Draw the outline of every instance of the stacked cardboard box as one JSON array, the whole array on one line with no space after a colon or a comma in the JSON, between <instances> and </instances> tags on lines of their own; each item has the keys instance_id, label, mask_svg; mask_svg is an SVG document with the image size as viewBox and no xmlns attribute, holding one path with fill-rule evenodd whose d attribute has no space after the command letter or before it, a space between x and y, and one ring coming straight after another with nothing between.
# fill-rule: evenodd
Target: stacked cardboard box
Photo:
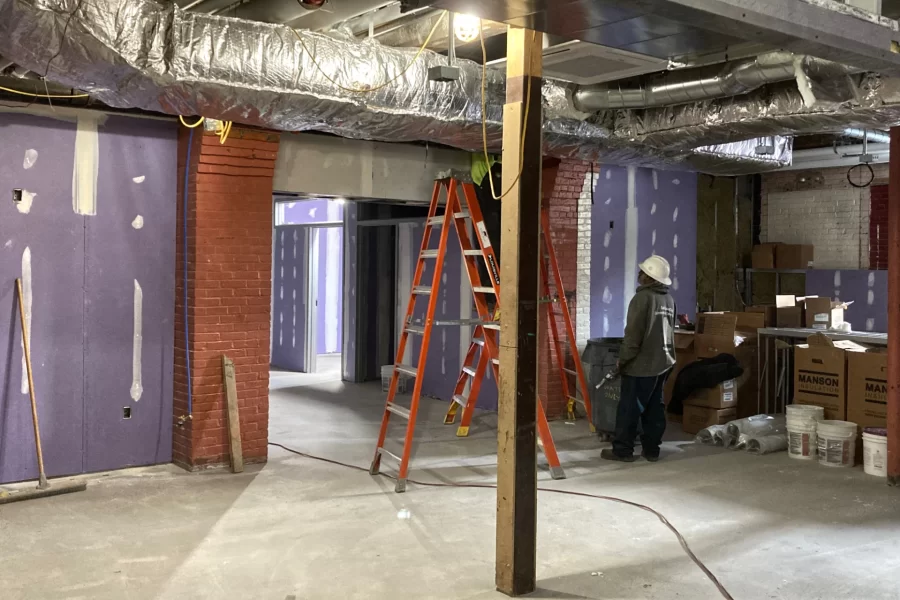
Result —
<instances>
[{"instance_id":1,"label":"stacked cardboard box","mask_svg":"<svg viewBox=\"0 0 900 600\"><path fill-rule=\"evenodd\" d=\"M771 243L765 243L754 246L751 252L751 267L758 269L808 269L814 267L814 245Z\"/></svg>"}]
</instances>

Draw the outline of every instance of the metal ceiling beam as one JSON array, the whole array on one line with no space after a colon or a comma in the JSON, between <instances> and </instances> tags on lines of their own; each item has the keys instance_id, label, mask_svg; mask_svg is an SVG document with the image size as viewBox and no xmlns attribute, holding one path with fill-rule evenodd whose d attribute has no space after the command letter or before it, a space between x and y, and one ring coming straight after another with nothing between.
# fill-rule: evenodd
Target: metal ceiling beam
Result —
<instances>
[{"instance_id":1,"label":"metal ceiling beam","mask_svg":"<svg viewBox=\"0 0 900 600\"><path fill-rule=\"evenodd\" d=\"M711 34L758 42L884 74L900 75L900 39L896 22L873 15L867 16L854 8L834 2L826 4L823 0L728 0L636 0L626 3L614 0L534 0L524 3L517 0L480 0L476 3L466 0L405 0L408 9L425 5L458 11L472 11L482 17L566 37L619 47L609 34L608 25L619 22L633 28L647 27L663 40L666 22L677 35L684 26Z\"/></svg>"}]
</instances>

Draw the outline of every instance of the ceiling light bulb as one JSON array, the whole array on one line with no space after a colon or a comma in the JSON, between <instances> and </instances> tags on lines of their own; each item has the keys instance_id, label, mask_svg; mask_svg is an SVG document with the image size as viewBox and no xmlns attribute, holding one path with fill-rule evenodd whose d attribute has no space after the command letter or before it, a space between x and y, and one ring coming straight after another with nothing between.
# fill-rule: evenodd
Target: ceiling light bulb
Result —
<instances>
[{"instance_id":1,"label":"ceiling light bulb","mask_svg":"<svg viewBox=\"0 0 900 600\"><path fill-rule=\"evenodd\" d=\"M479 18L471 15L461 14L456 14L454 17L454 33L456 37L460 42L465 43L471 42L478 38L481 30L481 22Z\"/></svg>"}]
</instances>

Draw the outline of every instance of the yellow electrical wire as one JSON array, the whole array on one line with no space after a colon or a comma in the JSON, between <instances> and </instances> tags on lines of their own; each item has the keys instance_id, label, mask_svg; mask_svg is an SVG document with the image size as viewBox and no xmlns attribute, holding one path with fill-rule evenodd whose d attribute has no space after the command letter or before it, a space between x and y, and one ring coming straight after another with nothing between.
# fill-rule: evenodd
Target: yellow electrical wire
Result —
<instances>
[{"instance_id":1,"label":"yellow electrical wire","mask_svg":"<svg viewBox=\"0 0 900 600\"><path fill-rule=\"evenodd\" d=\"M296 36L304 50L317 70L331 83L340 89L352 93L370 93L381 89L389 85L403 76L415 63L426 49L438 27L443 21L449 11L444 11L441 16L435 23L422 46L418 50L414 57L402 71L394 77L383 83L374 87L360 88L349 88L340 84L329 76L322 68L316 60L297 31L291 28L292 33Z\"/></svg>"},{"instance_id":2,"label":"yellow electrical wire","mask_svg":"<svg viewBox=\"0 0 900 600\"><path fill-rule=\"evenodd\" d=\"M28 97L37 98L59 99L76 98L83 98L90 97L88 93L58 95L56 94L43 94L27 92L22 91L0 86L0 91L2 91Z\"/></svg>"},{"instance_id":3,"label":"yellow electrical wire","mask_svg":"<svg viewBox=\"0 0 900 600\"><path fill-rule=\"evenodd\" d=\"M216 127L215 133L219 135L220 144L224 144L229 136L232 126L232 121L219 121Z\"/></svg>"},{"instance_id":4,"label":"yellow electrical wire","mask_svg":"<svg viewBox=\"0 0 900 600\"><path fill-rule=\"evenodd\" d=\"M199 126L205 121L205 117L200 117L197 122L193 123L194 124L189 124L184 120L183 116L179 115L179 119L182 125L188 128L194 128Z\"/></svg>"},{"instance_id":5,"label":"yellow electrical wire","mask_svg":"<svg viewBox=\"0 0 900 600\"><path fill-rule=\"evenodd\" d=\"M527 132L528 116L530 111L531 93L531 73L526 75L526 100L523 118L523 128L520 145L520 156L518 172L507 190L498 196L494 187L493 178L489 171L487 175L494 200L500 200L510 193L518 182L524 169L525 141ZM481 97L483 150L486 164L490 165L487 142L486 111L486 78L487 64L486 48L483 33L483 21L479 18L479 31L483 59L482 66ZM532 42L536 41L536 32L532 30Z\"/></svg>"}]
</instances>

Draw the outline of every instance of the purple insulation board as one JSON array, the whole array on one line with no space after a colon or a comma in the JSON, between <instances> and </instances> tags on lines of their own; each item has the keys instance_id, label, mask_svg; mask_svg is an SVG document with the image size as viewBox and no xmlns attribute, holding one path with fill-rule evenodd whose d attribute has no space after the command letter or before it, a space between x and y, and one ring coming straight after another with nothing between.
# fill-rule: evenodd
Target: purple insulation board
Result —
<instances>
[{"instance_id":1,"label":"purple insulation board","mask_svg":"<svg viewBox=\"0 0 900 600\"><path fill-rule=\"evenodd\" d=\"M845 320L851 323L854 331L887 332L887 270L840 270L814 269L806 272L806 294L827 297L853 303L845 312Z\"/></svg>"},{"instance_id":2,"label":"purple insulation board","mask_svg":"<svg viewBox=\"0 0 900 600\"><path fill-rule=\"evenodd\" d=\"M21 334L15 303L15 278L23 277L30 317L32 361L46 468L51 476L171 461L175 207L177 156L176 127L166 123L80 112L77 142L75 117L56 119L11 113L0 114L0 182L5 190L21 189L23 201L17 205L8 199L0 204L0 415L0 483L33 478L37 476L27 390L23 385Z\"/></svg>"},{"instance_id":3,"label":"purple insulation board","mask_svg":"<svg viewBox=\"0 0 900 600\"><path fill-rule=\"evenodd\" d=\"M341 353L342 321L342 293L343 289L342 268L343 236L342 227L312 227L311 232L316 250L315 257L317 264L317 293L315 310L316 314L316 354Z\"/></svg>"},{"instance_id":4,"label":"purple insulation board","mask_svg":"<svg viewBox=\"0 0 900 600\"><path fill-rule=\"evenodd\" d=\"M666 258L670 264L672 282L671 291L679 312L694 317L696 301L696 218L697 178L695 174L636 168L630 178L628 168L603 165L595 190L592 215L591 251L591 337L619 337L623 336L628 299L632 296L637 284L637 263L654 253ZM634 261L626 258L630 251Z\"/></svg>"},{"instance_id":5,"label":"purple insulation board","mask_svg":"<svg viewBox=\"0 0 900 600\"><path fill-rule=\"evenodd\" d=\"M309 228L300 226L281 226L276 228L274 236L275 246L273 288L273 332L271 365L275 367L306 373L304 346L306 339L306 323L304 318L307 308L307 297L305 283L309 244L308 240Z\"/></svg>"}]
</instances>

